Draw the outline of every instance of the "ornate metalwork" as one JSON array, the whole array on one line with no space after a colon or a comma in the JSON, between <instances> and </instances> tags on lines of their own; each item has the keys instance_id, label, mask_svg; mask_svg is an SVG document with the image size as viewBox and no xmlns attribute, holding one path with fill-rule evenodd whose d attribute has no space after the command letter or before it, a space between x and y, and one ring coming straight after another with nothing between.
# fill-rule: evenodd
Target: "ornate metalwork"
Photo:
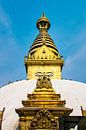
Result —
<instances>
[{"instance_id":1,"label":"ornate metalwork","mask_svg":"<svg viewBox=\"0 0 86 130\"><path fill-rule=\"evenodd\" d=\"M45 73L37 72L39 73L35 73L37 74L35 75L39 77L37 81L37 85L36 83L37 88L41 88L39 89L43 88L47 88L48 89L52 87L52 84L50 80L50 77L53 76L53 73L49 72L47 73L43 72Z\"/></svg>"},{"instance_id":2,"label":"ornate metalwork","mask_svg":"<svg viewBox=\"0 0 86 130\"><path fill-rule=\"evenodd\" d=\"M50 129L54 128L54 129L58 127L58 125L57 121L49 111L45 109L43 109L38 112L37 113L35 117L33 119L31 123L31 128L38 129Z\"/></svg>"}]
</instances>

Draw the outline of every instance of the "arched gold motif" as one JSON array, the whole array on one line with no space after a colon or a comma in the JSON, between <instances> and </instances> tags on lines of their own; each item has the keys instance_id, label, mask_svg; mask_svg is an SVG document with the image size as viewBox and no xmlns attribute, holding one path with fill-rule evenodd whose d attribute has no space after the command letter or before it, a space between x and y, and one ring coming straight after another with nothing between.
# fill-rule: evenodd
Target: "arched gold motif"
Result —
<instances>
[{"instance_id":1,"label":"arched gold motif","mask_svg":"<svg viewBox=\"0 0 86 130\"><path fill-rule=\"evenodd\" d=\"M35 130L36 129L44 129L42 130L47 129L51 129L49 130L54 129L56 130L57 126L58 128L58 123L56 122L58 122L48 110L44 109L43 109L39 111L38 111L36 115L33 119L31 123L31 127L30 128Z\"/></svg>"}]
</instances>

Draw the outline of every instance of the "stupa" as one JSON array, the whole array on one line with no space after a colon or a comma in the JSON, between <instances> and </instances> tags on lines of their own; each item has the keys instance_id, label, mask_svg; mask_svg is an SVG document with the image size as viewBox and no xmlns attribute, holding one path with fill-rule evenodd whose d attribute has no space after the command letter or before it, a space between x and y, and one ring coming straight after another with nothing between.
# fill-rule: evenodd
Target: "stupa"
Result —
<instances>
[{"instance_id":1,"label":"stupa","mask_svg":"<svg viewBox=\"0 0 86 130\"><path fill-rule=\"evenodd\" d=\"M48 31L50 27L50 22L47 17L43 14L38 20L36 24L37 29L38 27L39 33L31 46L27 56L25 56L24 60L26 71L27 79L10 83L0 88L0 110L1 110L5 107L5 110L3 116L3 122L1 117L2 130L66 130L64 129L69 130L69 128L74 128L74 130L78 129L74 126L77 125L76 121L78 122L82 117L82 115L86 115L86 84L70 80L66 80L62 78L62 68L64 64L64 60L54 43L54 42L51 37L48 33ZM70 120L73 115L72 122L72 126L65 124L66 121L70 121ZM80 125L80 129L82 126L83 120L81 124ZM63 121L62 117L64 117L65 121ZM82 110L80 106L82 106ZM1 111L1 115L2 115L2 111ZM76 118L73 117L76 116Z\"/></svg>"}]
</instances>

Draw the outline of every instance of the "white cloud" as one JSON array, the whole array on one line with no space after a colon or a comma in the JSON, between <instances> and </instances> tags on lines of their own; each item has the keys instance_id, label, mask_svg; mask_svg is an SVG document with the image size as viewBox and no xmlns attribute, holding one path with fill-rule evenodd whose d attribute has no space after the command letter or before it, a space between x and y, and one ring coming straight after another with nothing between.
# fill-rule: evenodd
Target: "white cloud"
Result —
<instances>
[{"instance_id":1,"label":"white cloud","mask_svg":"<svg viewBox=\"0 0 86 130\"><path fill-rule=\"evenodd\" d=\"M10 17L9 16L0 5L0 24L4 27L8 29L10 29L11 23Z\"/></svg>"},{"instance_id":2,"label":"white cloud","mask_svg":"<svg viewBox=\"0 0 86 130\"><path fill-rule=\"evenodd\" d=\"M11 80L15 80L19 78L17 77L21 75L18 73L22 73L23 67L23 63L20 62L22 62L21 55L22 57L21 53L22 49L20 45L19 45L17 40L12 30L12 22L10 17L4 10L0 5L0 73L1 77L0 80L0 84L3 84L9 81L9 80L13 81ZM22 71L21 69L22 67ZM20 71L22 72L19 72Z\"/></svg>"},{"instance_id":3,"label":"white cloud","mask_svg":"<svg viewBox=\"0 0 86 130\"><path fill-rule=\"evenodd\" d=\"M63 71L63 74L65 78L69 78L75 80L82 81L82 82L84 81L85 83L86 79L86 30L84 29L82 29L77 36L76 35L72 41L73 42L74 42L72 45L71 43L72 47L74 45L74 47L71 49L75 49L76 45L78 49L79 50L75 50L75 52L68 56L66 59ZM74 44L75 43L75 45Z\"/></svg>"}]
</instances>

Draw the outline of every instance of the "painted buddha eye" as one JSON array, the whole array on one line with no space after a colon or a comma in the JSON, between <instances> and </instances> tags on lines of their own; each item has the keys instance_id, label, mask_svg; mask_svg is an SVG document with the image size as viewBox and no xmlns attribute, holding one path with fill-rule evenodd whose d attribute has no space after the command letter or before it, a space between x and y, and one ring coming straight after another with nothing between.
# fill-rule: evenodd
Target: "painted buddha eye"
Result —
<instances>
[{"instance_id":1,"label":"painted buddha eye","mask_svg":"<svg viewBox=\"0 0 86 130\"><path fill-rule=\"evenodd\" d=\"M54 75L52 72L47 72L46 75L50 77Z\"/></svg>"},{"instance_id":2,"label":"painted buddha eye","mask_svg":"<svg viewBox=\"0 0 86 130\"><path fill-rule=\"evenodd\" d=\"M36 75L35 76L39 77L44 75L43 74L42 72L38 72L34 74Z\"/></svg>"}]
</instances>

